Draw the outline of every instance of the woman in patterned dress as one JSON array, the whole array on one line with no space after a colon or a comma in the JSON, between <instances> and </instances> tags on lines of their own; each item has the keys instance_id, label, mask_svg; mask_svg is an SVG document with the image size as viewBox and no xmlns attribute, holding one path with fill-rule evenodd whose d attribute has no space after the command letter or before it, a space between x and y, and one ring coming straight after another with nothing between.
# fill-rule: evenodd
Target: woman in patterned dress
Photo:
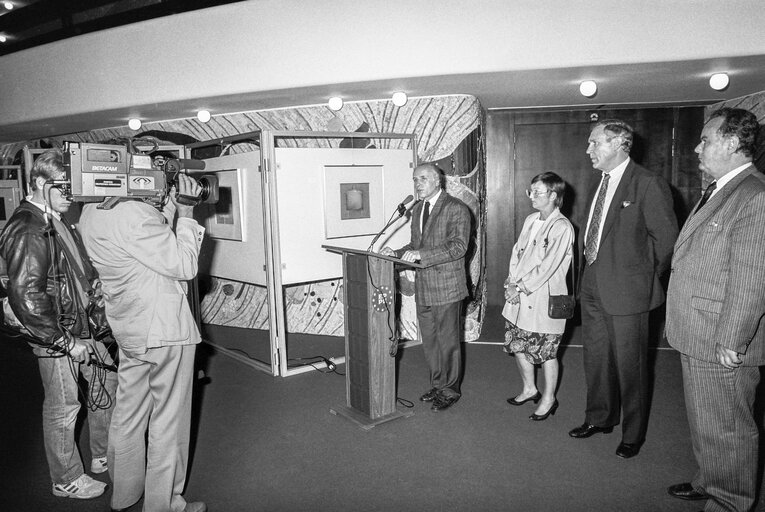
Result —
<instances>
[{"instance_id":1,"label":"woman in patterned dress","mask_svg":"<svg viewBox=\"0 0 765 512\"><path fill-rule=\"evenodd\" d=\"M560 212L565 190L565 183L556 173L546 172L533 177L527 193L536 212L526 218L522 231L513 248L509 268L509 274L504 284L506 301L502 314L506 320L505 351L514 354L523 382L522 392L506 401L512 405L518 406L530 401L539 404L530 418L537 421L545 420L557 410L558 402L555 397L558 375L557 349L565 329L566 319L552 319L548 315L548 304L550 295L568 295L566 277L573 255L574 230L568 219ZM534 377L534 365L542 365L545 383L543 393L539 392Z\"/></svg>"}]
</instances>

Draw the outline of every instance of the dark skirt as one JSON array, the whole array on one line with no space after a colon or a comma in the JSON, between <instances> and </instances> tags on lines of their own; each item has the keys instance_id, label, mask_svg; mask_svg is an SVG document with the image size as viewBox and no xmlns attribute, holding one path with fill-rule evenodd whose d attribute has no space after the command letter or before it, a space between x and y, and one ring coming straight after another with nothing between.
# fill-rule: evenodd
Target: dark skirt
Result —
<instances>
[{"instance_id":1,"label":"dark skirt","mask_svg":"<svg viewBox=\"0 0 765 512\"><path fill-rule=\"evenodd\" d=\"M535 364L541 364L548 360L555 359L557 355L557 349L562 338L562 334L537 333L524 330L510 322L506 321L505 325L506 327L504 349L507 353L523 354L530 363Z\"/></svg>"}]
</instances>

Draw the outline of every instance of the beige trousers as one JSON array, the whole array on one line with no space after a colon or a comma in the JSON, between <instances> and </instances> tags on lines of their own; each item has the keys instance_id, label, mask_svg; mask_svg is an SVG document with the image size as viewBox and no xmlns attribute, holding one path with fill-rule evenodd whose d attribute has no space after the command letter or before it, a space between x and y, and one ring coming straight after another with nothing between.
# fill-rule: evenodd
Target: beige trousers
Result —
<instances>
[{"instance_id":1,"label":"beige trousers","mask_svg":"<svg viewBox=\"0 0 765 512\"><path fill-rule=\"evenodd\" d=\"M108 453L108 467L113 484L112 509L128 508L144 495L143 511L148 512L182 512L187 504L181 494L184 487L188 458L191 406L195 345L180 345L150 349L144 354L132 355L120 349L117 397L109 432ZM148 444L144 441L148 429Z\"/></svg>"}]
</instances>

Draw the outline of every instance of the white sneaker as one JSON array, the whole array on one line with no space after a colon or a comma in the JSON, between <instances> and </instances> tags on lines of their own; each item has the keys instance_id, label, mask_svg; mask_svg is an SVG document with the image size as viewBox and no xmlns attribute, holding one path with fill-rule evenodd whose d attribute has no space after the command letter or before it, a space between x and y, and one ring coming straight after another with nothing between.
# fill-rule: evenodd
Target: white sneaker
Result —
<instances>
[{"instance_id":1,"label":"white sneaker","mask_svg":"<svg viewBox=\"0 0 765 512\"><path fill-rule=\"evenodd\" d=\"M97 497L103 494L108 484L95 480L86 474L80 475L80 477L68 484L52 484L52 492L54 496L81 499L89 499Z\"/></svg>"},{"instance_id":2,"label":"white sneaker","mask_svg":"<svg viewBox=\"0 0 765 512\"><path fill-rule=\"evenodd\" d=\"M91 466L91 472L95 474L100 474L105 472L108 470L107 457L97 457L92 459Z\"/></svg>"}]
</instances>

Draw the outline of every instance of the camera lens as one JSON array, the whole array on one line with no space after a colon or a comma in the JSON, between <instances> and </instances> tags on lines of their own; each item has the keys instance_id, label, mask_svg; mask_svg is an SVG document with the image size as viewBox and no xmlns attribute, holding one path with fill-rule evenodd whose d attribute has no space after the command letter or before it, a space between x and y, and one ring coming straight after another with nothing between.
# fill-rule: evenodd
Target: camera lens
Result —
<instances>
[{"instance_id":1,"label":"camera lens","mask_svg":"<svg viewBox=\"0 0 765 512\"><path fill-rule=\"evenodd\" d=\"M202 175L198 181L199 184L202 190L199 196L198 195L200 202L203 202L213 204L217 203L219 199L219 185L217 176L211 175Z\"/></svg>"}]
</instances>

